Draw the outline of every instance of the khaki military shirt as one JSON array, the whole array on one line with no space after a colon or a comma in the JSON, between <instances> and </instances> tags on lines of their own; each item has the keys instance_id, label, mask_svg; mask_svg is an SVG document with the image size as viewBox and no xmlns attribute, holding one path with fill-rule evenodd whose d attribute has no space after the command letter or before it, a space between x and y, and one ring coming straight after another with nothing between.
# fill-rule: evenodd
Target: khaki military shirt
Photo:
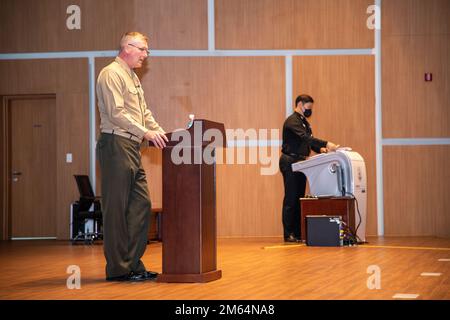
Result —
<instances>
[{"instance_id":1,"label":"khaki military shirt","mask_svg":"<svg viewBox=\"0 0 450 320\"><path fill-rule=\"evenodd\" d=\"M96 90L98 99L98 105L101 121L100 126L101 130L118 130L126 133L130 133L141 139L149 129L163 131L152 115L151 111L147 108L142 87L140 82L137 76L120 57L116 57L115 61L103 68L98 77Z\"/></svg>"}]
</instances>

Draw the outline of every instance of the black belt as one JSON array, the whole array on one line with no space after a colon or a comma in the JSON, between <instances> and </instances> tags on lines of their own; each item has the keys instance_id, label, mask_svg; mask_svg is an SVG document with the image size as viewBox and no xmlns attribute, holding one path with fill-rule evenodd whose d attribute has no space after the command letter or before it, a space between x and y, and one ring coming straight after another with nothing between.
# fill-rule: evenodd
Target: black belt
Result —
<instances>
[{"instance_id":1,"label":"black belt","mask_svg":"<svg viewBox=\"0 0 450 320\"><path fill-rule=\"evenodd\" d=\"M104 129L100 131L103 133L112 134L127 138L136 142L141 143L143 139L141 139L133 134L128 132L124 132L113 129Z\"/></svg>"},{"instance_id":2,"label":"black belt","mask_svg":"<svg viewBox=\"0 0 450 320\"><path fill-rule=\"evenodd\" d=\"M284 153L283 151L283 155L285 155L289 157L293 158L297 160L305 160L306 158L306 156L304 156L292 153Z\"/></svg>"}]
</instances>

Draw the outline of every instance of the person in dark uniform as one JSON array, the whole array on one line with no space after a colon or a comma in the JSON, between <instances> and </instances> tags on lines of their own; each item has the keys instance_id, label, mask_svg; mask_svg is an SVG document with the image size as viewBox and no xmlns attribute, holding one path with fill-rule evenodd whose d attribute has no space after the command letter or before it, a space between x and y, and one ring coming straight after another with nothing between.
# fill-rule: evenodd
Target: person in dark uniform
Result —
<instances>
[{"instance_id":1,"label":"person in dark uniform","mask_svg":"<svg viewBox=\"0 0 450 320\"><path fill-rule=\"evenodd\" d=\"M299 161L304 160L310 155L311 149L317 153L324 153L330 151L335 151L339 146L331 142L323 140L313 137L311 127L307 120L312 114L312 110L314 101L312 97L308 95L301 95L296 98L295 104L294 113L285 120L283 127L283 134L282 153L279 162L279 167L283 177L285 193L283 202L282 217L284 232L284 238L285 242L300 242L301 236L300 206L299 199L305 196L306 180L306 176L301 172L292 172L292 164Z\"/></svg>"}]
</instances>

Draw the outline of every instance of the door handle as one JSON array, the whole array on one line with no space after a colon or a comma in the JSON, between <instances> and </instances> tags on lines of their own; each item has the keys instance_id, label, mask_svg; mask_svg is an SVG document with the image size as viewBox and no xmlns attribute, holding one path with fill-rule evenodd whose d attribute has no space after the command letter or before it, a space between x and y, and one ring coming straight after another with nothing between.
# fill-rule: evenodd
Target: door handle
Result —
<instances>
[{"instance_id":1,"label":"door handle","mask_svg":"<svg viewBox=\"0 0 450 320\"><path fill-rule=\"evenodd\" d=\"M22 174L22 172L17 171L13 171L12 174L12 181L14 182L18 182L19 180L19 176L23 175Z\"/></svg>"}]
</instances>

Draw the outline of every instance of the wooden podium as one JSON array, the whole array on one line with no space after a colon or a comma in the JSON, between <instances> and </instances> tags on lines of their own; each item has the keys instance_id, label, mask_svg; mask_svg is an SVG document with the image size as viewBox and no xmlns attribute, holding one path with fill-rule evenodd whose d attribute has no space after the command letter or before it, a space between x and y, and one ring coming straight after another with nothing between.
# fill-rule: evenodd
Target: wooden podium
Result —
<instances>
[{"instance_id":1,"label":"wooden podium","mask_svg":"<svg viewBox=\"0 0 450 320\"><path fill-rule=\"evenodd\" d=\"M215 147L221 147L226 146L225 130L223 124L206 120L194 120L193 125L188 129L166 134L170 141L163 150L162 158L163 182L162 247L162 273L158 277L158 282L207 282L219 279L222 275L221 270L217 270L216 235L216 167L215 158L206 162L203 156L206 147L209 154L215 155ZM209 139L205 133L210 129L209 133L220 133L221 139ZM180 163L180 158L191 160Z\"/></svg>"}]
</instances>

